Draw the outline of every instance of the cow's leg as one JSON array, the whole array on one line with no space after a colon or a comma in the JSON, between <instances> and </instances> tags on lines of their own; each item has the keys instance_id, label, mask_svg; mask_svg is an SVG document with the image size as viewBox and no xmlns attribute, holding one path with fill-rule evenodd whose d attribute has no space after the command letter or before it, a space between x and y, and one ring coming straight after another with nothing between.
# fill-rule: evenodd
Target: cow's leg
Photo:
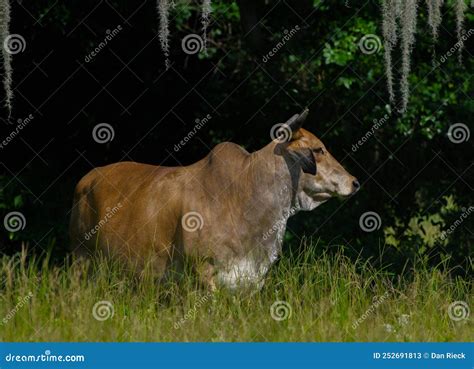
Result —
<instances>
[{"instance_id":1,"label":"cow's leg","mask_svg":"<svg viewBox=\"0 0 474 369\"><path fill-rule=\"evenodd\" d=\"M199 280L203 286L213 292L217 289L217 285L215 279L216 269L212 262L207 260L203 260L198 263L195 269L197 273Z\"/></svg>"}]
</instances>

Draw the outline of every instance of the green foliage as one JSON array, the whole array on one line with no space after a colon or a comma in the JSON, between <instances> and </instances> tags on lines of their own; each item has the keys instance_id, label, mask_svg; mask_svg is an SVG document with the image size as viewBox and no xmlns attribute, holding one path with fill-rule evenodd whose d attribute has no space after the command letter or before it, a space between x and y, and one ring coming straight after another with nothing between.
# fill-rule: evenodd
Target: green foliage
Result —
<instances>
[{"instance_id":1,"label":"green foliage","mask_svg":"<svg viewBox=\"0 0 474 369\"><path fill-rule=\"evenodd\" d=\"M24 203L27 196L26 191L22 190L12 182L11 178L4 176L0 176L0 213L2 221L2 228L3 226L3 221L4 217L8 212L21 210L25 204ZM26 238L15 232L9 232L5 230L10 241L15 240L20 240Z\"/></svg>"}]
</instances>

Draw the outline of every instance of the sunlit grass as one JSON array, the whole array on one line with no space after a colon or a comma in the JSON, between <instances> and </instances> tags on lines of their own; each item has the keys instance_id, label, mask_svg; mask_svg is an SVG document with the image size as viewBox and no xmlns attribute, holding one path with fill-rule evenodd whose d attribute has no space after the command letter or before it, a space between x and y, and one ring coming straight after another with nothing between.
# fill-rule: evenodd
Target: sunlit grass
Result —
<instances>
[{"instance_id":1,"label":"sunlit grass","mask_svg":"<svg viewBox=\"0 0 474 369\"><path fill-rule=\"evenodd\" d=\"M315 256L313 252L307 251L298 255L286 256L272 269L262 290L253 294L233 294L223 290L212 293L200 288L193 276L187 276L179 282L159 285L150 278L139 279L123 270L120 265L102 260L95 263L73 263L63 267L51 265L47 258L26 260L26 254L0 258L0 340L5 341L471 341L473 329L472 318L454 322L448 315L448 306L455 301L464 301L472 308L472 280L451 277L442 264L436 268L420 267L395 276L373 268L369 262L361 260L353 262L340 253ZM94 318L93 307L100 301L109 301L113 309L113 315L102 321ZM276 301L284 301L286 305L274 312L274 317L284 317L291 312L285 320L274 320L270 310ZM95 311L99 319L107 317L111 312L110 305Z\"/></svg>"}]
</instances>

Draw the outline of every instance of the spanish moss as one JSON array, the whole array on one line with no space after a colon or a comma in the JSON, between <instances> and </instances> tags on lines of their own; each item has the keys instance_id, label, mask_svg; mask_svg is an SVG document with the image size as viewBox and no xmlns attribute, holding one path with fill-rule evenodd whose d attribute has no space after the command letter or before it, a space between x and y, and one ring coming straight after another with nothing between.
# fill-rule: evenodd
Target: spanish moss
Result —
<instances>
[{"instance_id":1,"label":"spanish moss","mask_svg":"<svg viewBox=\"0 0 474 369\"><path fill-rule=\"evenodd\" d=\"M382 3L382 13L383 17L382 28L384 40L384 51L385 67L387 82L387 87L392 105L395 101L395 97L393 89L392 55L392 52L396 45L398 40L397 31L397 8L395 3L400 0L384 0Z\"/></svg>"},{"instance_id":2,"label":"spanish moss","mask_svg":"<svg viewBox=\"0 0 474 369\"><path fill-rule=\"evenodd\" d=\"M467 6L466 5L464 1L465 0L456 0L455 10L456 16L456 29L459 48L458 49L458 57L459 63L462 63L462 53L464 46L463 36L464 28L463 30L464 18L464 14Z\"/></svg>"},{"instance_id":3,"label":"spanish moss","mask_svg":"<svg viewBox=\"0 0 474 369\"><path fill-rule=\"evenodd\" d=\"M408 78L411 70L411 64L410 60L415 38L417 19L417 0L404 0L403 3L401 17L401 42L402 64L402 68L400 85L401 95L401 112L405 112L408 104L409 94L410 95Z\"/></svg>"},{"instance_id":4,"label":"spanish moss","mask_svg":"<svg viewBox=\"0 0 474 369\"><path fill-rule=\"evenodd\" d=\"M169 11L170 5L169 0L157 0L157 8L159 16L159 39L162 50L165 56L165 64L167 70L170 66L169 55Z\"/></svg>"},{"instance_id":5,"label":"spanish moss","mask_svg":"<svg viewBox=\"0 0 474 369\"><path fill-rule=\"evenodd\" d=\"M211 2L211 0L203 0L202 7L201 19L203 34L203 42L204 52L207 53L207 29L209 25L210 21L210 15L212 11Z\"/></svg>"},{"instance_id":6,"label":"spanish moss","mask_svg":"<svg viewBox=\"0 0 474 369\"><path fill-rule=\"evenodd\" d=\"M438 38L438 30L442 20L441 12L441 8L444 2L443 0L426 0L427 7L428 11L428 23L431 29L433 40L435 43Z\"/></svg>"},{"instance_id":7,"label":"spanish moss","mask_svg":"<svg viewBox=\"0 0 474 369\"><path fill-rule=\"evenodd\" d=\"M11 65L12 57L9 49L5 43L9 34L10 16L10 7L9 0L0 0L0 40L2 47L3 68L4 70L3 82L5 93L5 105L7 109L8 113L8 120L11 116L12 106L13 92L11 88L12 82L12 67Z\"/></svg>"},{"instance_id":8,"label":"spanish moss","mask_svg":"<svg viewBox=\"0 0 474 369\"><path fill-rule=\"evenodd\" d=\"M401 54L400 83L400 100L399 111L403 113L406 110L410 93L408 80L411 69L411 56L414 44L417 24L417 12L418 0L382 0L382 31L384 39L384 54L387 83L387 88L391 104L395 105L396 97L394 90L393 53L398 43L400 43ZM428 24L430 28L433 41L437 42L439 34L439 30L442 20L442 8L444 4L444 0L425 0L427 11ZM459 62L462 63L462 52L465 46L464 23L465 13L467 6L464 0L455 0L454 6L456 21L457 45ZM435 59L433 52L433 63Z\"/></svg>"}]
</instances>

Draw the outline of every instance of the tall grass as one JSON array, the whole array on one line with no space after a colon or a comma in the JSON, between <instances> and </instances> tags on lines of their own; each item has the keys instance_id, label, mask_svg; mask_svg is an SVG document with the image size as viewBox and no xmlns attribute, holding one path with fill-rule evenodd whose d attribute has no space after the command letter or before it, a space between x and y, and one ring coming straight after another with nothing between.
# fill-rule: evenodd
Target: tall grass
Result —
<instances>
[{"instance_id":1,"label":"tall grass","mask_svg":"<svg viewBox=\"0 0 474 369\"><path fill-rule=\"evenodd\" d=\"M472 306L472 282L469 278L451 277L443 263L434 269L423 265L396 276L374 268L366 260L351 261L341 253L316 256L309 248L300 254L286 256L269 272L264 289L255 293L233 293L223 290L212 293L199 287L192 275L187 275L178 282L158 284L151 278L138 279L113 262L102 260L93 263L75 262L60 266L51 265L48 258L26 260L26 253L0 258L0 340L5 341L468 341L472 339L472 317L457 322L449 318L448 307L452 302L460 300ZM93 309L99 301L108 301L100 308Z\"/></svg>"}]
</instances>

